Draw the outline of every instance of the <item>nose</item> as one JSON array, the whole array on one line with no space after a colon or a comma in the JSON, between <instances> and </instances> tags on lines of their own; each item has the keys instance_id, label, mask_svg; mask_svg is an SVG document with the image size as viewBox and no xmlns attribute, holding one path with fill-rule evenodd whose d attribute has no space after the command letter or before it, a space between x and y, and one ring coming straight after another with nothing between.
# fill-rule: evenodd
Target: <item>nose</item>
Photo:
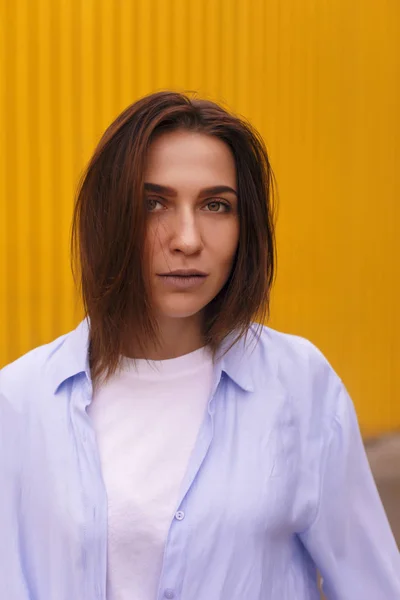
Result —
<instances>
[{"instance_id":1,"label":"nose","mask_svg":"<svg viewBox=\"0 0 400 600\"><path fill-rule=\"evenodd\" d=\"M174 252L181 252L186 255L192 255L200 252L203 247L203 243L199 225L196 218L196 214L192 210L188 209L189 210L179 211L174 217L172 227L170 242L170 249Z\"/></svg>"}]
</instances>

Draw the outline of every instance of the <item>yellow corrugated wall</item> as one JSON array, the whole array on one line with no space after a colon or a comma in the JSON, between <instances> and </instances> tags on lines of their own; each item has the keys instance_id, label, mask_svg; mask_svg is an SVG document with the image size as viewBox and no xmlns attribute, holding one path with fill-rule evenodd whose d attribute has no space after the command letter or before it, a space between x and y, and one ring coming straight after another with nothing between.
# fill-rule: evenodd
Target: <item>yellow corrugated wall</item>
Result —
<instances>
[{"instance_id":1,"label":"yellow corrugated wall","mask_svg":"<svg viewBox=\"0 0 400 600\"><path fill-rule=\"evenodd\" d=\"M68 257L70 223L74 191L80 173L104 128L126 105L145 93L162 88L193 90L226 103L249 118L266 138L281 194L278 235L279 271L273 306L272 326L307 336L321 348L344 379L356 403L363 431L367 435L400 427L400 319L399 315L400 269L400 176L399 153L400 125L400 2L396 0L118 0L1 0L1 91L0 320L0 366L75 326L81 314L73 288Z\"/></svg>"}]
</instances>

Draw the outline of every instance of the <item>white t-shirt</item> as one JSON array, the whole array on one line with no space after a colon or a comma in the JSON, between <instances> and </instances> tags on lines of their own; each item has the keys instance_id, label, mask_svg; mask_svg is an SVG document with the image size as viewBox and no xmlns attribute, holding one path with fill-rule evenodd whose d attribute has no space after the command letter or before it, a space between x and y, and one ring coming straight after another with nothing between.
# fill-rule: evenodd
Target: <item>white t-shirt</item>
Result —
<instances>
[{"instance_id":1,"label":"white t-shirt","mask_svg":"<svg viewBox=\"0 0 400 600\"><path fill-rule=\"evenodd\" d=\"M156 600L165 544L170 524L177 509L179 491L200 426L205 414L211 390L213 369L211 353L205 347L191 353L177 358L149 363L145 360L131 360L124 357L122 371L98 389L88 410L95 428L102 467L102 472L108 498L108 555L107 600Z\"/></svg>"}]
</instances>

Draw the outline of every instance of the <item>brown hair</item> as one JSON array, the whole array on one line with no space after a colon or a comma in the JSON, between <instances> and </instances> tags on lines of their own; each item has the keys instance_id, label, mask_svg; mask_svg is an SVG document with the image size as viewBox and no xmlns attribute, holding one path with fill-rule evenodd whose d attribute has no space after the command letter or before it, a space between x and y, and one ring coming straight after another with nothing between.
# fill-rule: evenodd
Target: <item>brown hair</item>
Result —
<instances>
[{"instance_id":1,"label":"brown hair","mask_svg":"<svg viewBox=\"0 0 400 600\"><path fill-rule=\"evenodd\" d=\"M266 149L262 140L249 124L212 102L166 91L153 94L139 100L122 112L104 133L85 172L79 187L73 218L71 246L73 272L80 286L85 312L90 321L90 363L93 382L101 375L108 377L115 372L126 349L127 332L138 348L144 350L146 340L158 341L157 325L152 310L146 279L146 267L142 259L146 226L146 213L143 176L148 148L155 135L174 129L187 129L218 137L228 145L234 156L237 173L240 231L238 248L230 277L222 290L205 309L204 340L215 352L228 334L235 332L235 341L246 334L250 325L255 318L262 322L269 313L270 290L274 279L275 253L273 206L273 177Z\"/></svg>"}]
</instances>

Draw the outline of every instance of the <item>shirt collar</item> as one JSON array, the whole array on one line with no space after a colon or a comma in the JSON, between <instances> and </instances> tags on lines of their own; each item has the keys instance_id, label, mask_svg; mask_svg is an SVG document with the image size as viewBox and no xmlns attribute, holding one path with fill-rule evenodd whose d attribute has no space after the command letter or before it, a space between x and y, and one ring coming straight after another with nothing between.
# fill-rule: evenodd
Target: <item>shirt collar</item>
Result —
<instances>
[{"instance_id":1,"label":"shirt collar","mask_svg":"<svg viewBox=\"0 0 400 600\"><path fill-rule=\"evenodd\" d=\"M241 338L232 346L231 345L237 334L233 333L228 336L224 341L218 354L222 355L221 362L222 371L225 372L232 381L245 391L250 392L254 391L254 360L251 360L251 355L257 343L257 335L252 325L248 331L247 335Z\"/></svg>"},{"instance_id":2,"label":"shirt collar","mask_svg":"<svg viewBox=\"0 0 400 600\"><path fill-rule=\"evenodd\" d=\"M89 362L89 319L85 318L75 329L65 336L63 343L50 358L54 390L56 391L65 380L84 372L89 382L91 381ZM244 390L250 392L254 390L253 362L250 357L257 340L254 328L250 327L247 336L242 338L231 347L235 334L229 335L223 343L217 355L222 371L236 384Z\"/></svg>"},{"instance_id":3,"label":"shirt collar","mask_svg":"<svg viewBox=\"0 0 400 600\"><path fill-rule=\"evenodd\" d=\"M85 318L76 328L65 336L63 343L50 358L50 368L52 375L54 391L56 392L62 383L68 379L80 373L85 373L89 383L91 380L89 362L89 321Z\"/></svg>"}]
</instances>

